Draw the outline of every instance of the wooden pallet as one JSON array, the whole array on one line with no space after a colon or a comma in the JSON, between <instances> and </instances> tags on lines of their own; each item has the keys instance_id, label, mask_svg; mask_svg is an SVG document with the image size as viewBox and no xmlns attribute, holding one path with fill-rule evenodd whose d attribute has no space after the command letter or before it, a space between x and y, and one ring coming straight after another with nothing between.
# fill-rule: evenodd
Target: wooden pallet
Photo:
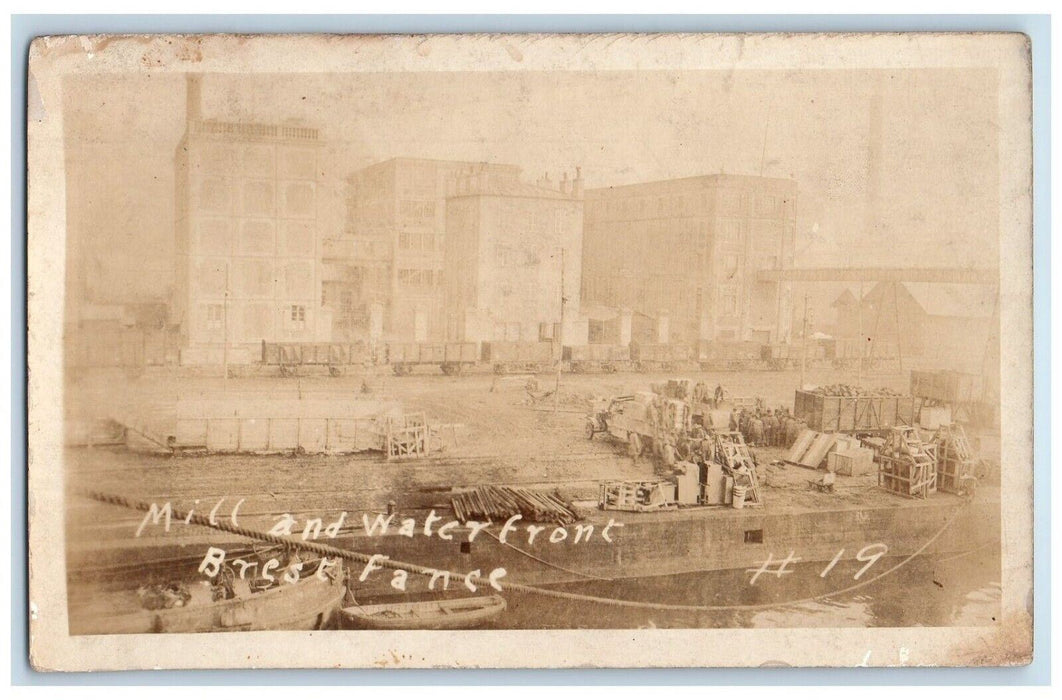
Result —
<instances>
[{"instance_id":1,"label":"wooden pallet","mask_svg":"<svg viewBox=\"0 0 1062 700\"><path fill-rule=\"evenodd\" d=\"M388 460L397 459L420 458L430 453L430 430L423 413L409 413L397 418L388 418L385 425L384 444L384 451Z\"/></svg>"}]
</instances>

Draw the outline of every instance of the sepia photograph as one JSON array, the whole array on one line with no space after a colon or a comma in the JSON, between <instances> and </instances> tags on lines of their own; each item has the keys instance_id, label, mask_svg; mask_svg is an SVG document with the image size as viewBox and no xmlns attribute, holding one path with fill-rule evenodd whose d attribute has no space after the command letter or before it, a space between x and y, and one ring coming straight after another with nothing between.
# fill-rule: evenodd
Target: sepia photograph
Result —
<instances>
[{"instance_id":1,"label":"sepia photograph","mask_svg":"<svg viewBox=\"0 0 1062 700\"><path fill-rule=\"evenodd\" d=\"M29 468L31 647L34 666L51 670L220 667L963 666L1028 664L1032 657L1032 332L1031 97L1028 37L1002 34L810 35L55 36L33 42L29 73Z\"/></svg>"}]
</instances>

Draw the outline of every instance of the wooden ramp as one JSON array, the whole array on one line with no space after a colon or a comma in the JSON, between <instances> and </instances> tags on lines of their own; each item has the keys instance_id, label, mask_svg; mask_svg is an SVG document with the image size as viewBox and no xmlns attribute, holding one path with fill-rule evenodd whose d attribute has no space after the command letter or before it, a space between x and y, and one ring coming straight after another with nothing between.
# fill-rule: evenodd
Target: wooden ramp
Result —
<instances>
[{"instance_id":1,"label":"wooden ramp","mask_svg":"<svg viewBox=\"0 0 1062 700\"><path fill-rule=\"evenodd\" d=\"M800 434L784 460L788 463L812 469L819 469L822 465L830 451L836 446L839 436L834 433L822 433L809 429L805 429Z\"/></svg>"},{"instance_id":2,"label":"wooden ramp","mask_svg":"<svg viewBox=\"0 0 1062 700\"><path fill-rule=\"evenodd\" d=\"M818 432L805 428L799 434L786 457L785 461L795 464L799 464L801 459L811 445L815 438Z\"/></svg>"}]
</instances>

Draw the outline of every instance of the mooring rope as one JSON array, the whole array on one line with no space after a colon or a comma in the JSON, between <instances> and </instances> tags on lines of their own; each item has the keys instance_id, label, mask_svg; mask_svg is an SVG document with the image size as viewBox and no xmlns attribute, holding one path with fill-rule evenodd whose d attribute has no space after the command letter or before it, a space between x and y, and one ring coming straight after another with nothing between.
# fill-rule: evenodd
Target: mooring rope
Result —
<instances>
[{"instance_id":1,"label":"mooring rope","mask_svg":"<svg viewBox=\"0 0 1062 700\"><path fill-rule=\"evenodd\" d=\"M651 610L700 612L761 610L808 603L858 590L896 572L922 553L946 531L964 509L965 504L957 508L937 532L912 553L890 568L871 578L848 587L800 599L756 604L703 605L661 603L628 600L553 590L530 585L508 582L497 582L501 589L559 599L619 607ZM171 507L171 517L181 521L250 538L319 554L367 564L373 556L314 541L305 541L258 531L216 520L212 522L209 517L194 513L185 513ZM158 511L157 505L129 499L121 496L93 491L87 491L80 494L99 502L145 512ZM452 572L391 559L377 559L373 564L384 568L399 569L429 577ZM468 575L468 581L487 586L492 585L489 580L481 576Z\"/></svg>"},{"instance_id":2,"label":"mooring rope","mask_svg":"<svg viewBox=\"0 0 1062 700\"><path fill-rule=\"evenodd\" d=\"M606 581L614 581L615 578L603 577L570 569L548 561L517 547L511 543L502 541L498 535L496 535L488 530L484 529L483 531L501 544L512 549L522 555L540 563L548 567L587 579Z\"/></svg>"}]
</instances>

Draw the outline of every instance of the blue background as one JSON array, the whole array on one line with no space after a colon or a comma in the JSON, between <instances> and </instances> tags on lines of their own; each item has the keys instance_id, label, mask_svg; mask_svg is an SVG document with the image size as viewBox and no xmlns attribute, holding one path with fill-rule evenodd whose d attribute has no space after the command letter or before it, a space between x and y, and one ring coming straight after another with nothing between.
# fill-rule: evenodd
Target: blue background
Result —
<instances>
[{"instance_id":1,"label":"blue background","mask_svg":"<svg viewBox=\"0 0 1062 700\"><path fill-rule=\"evenodd\" d=\"M115 685L176 684L197 685L416 684L433 685L468 684L837 685L849 684L900 685L1037 685L1050 683L1050 315L1050 17L1046 15L634 15L374 15L13 15L11 20L12 192L11 250L12 262L11 530L12 534L11 668L14 685ZM1028 667L997 669L742 669L562 670L540 671L502 670L462 670L192 671L41 674L28 666L28 596L26 582L26 299L25 113L27 53L33 37L50 34L125 33L276 33L299 32L356 33L542 32L762 32L767 31L807 32L912 31L1021 31L1031 37L1033 68L1034 186L1034 395L1035 445L1034 662Z\"/></svg>"}]
</instances>

